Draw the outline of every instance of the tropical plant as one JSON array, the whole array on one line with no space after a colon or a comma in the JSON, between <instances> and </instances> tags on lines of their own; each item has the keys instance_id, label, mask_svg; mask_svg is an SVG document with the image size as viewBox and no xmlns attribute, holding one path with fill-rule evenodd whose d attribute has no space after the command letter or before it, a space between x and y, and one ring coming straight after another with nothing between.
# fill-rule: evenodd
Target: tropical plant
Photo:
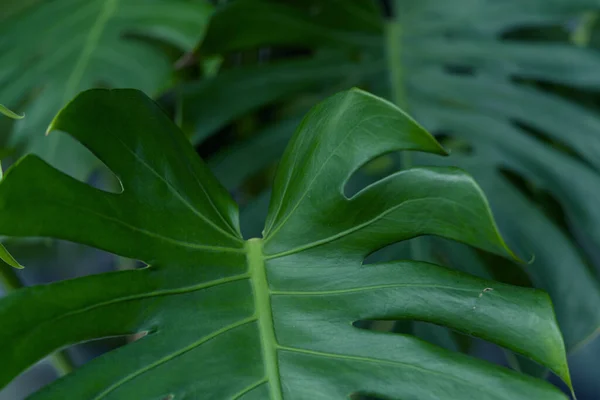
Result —
<instances>
[{"instance_id":1,"label":"tropical plant","mask_svg":"<svg viewBox=\"0 0 600 400\"><path fill-rule=\"evenodd\" d=\"M534 254L535 260L520 272L508 263L449 242L423 240L413 247L411 257L443 263L478 274L545 289L552 297L568 349L573 350L595 336L600 325L600 285L597 278L600 265L596 253L600 247L600 213L595 201L600 195L598 152L600 148L600 119L594 111L558 93L568 87L583 90L599 88L600 55L586 46L590 31L589 11L599 8L596 0L535 0L391 1L393 20L386 23L381 9L371 0L331 1L321 0L276 2L265 0L237 0L216 11L200 51L201 55L219 54L226 59L249 60L258 49L263 56L258 64L250 61L234 64L225 62L219 75L185 86L185 127L193 129L196 143L232 124L238 124L257 112L271 111L271 124L244 133L231 146L207 161L230 189L246 201L257 194L255 175L275 164L293 131L298 111L303 111L307 99L319 98L344 87L359 85L390 99L409 112L455 154L450 162L471 172L492 200L492 206L509 245L528 257ZM400 165L446 163L444 159L418 155L408 158L389 157L387 171ZM256 213L265 212L268 196L262 193L248 206L249 216L242 211L242 219L257 220ZM229 26L239 26L245 35L237 35ZM243 162L245 168L231 168Z\"/></svg>"},{"instance_id":2,"label":"tropical plant","mask_svg":"<svg viewBox=\"0 0 600 400\"><path fill-rule=\"evenodd\" d=\"M24 110L28 118L14 124L8 145L12 147L24 147L26 152L33 152L74 176L85 179L94 166L94 158L68 137L51 137L48 141L42 136L53 117L71 98L84 89L95 87L133 87L154 95L168 87L172 71L172 59L194 48L203 35L212 7L205 0L67 0L41 1L3 0L0 19L0 97L8 106Z\"/></svg>"},{"instance_id":3,"label":"tropical plant","mask_svg":"<svg viewBox=\"0 0 600 400\"><path fill-rule=\"evenodd\" d=\"M458 169L445 167L410 168L386 177L348 198L343 194L346 181L364 162L390 151L406 150L446 154L434 138L393 104L357 89L339 93L313 108L302 121L279 166L263 237L242 240L236 204L200 159L183 134L152 100L137 91L96 89L82 93L56 116L49 130L66 132L85 146L113 171L122 184L122 190L115 194L92 187L53 168L34 154L27 156L11 167L0 184L0 235L50 237L82 243L147 262L146 268L95 275L17 290L0 300L0 353L4 356L0 376L1 386L47 354L75 343L103 337L136 334L137 340L93 360L32 396L36 399L133 399L224 398L243 399L343 399L354 393L400 398L443 399L566 399L560 390L544 381L431 345L410 335L397 335L361 329L353 323L373 319L405 319L432 322L492 341L536 360L570 384L563 343L548 296L541 291L489 281L428 263L409 260L371 264L363 263L369 254L389 244L422 235L436 235L514 258L498 234L484 195L470 177Z\"/></svg>"}]
</instances>

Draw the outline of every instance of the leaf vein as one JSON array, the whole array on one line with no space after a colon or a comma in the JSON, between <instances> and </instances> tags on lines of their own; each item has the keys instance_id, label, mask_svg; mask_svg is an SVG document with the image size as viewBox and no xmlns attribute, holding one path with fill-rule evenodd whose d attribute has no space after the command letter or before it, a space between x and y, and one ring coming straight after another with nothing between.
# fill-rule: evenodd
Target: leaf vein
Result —
<instances>
[{"instance_id":1,"label":"leaf vein","mask_svg":"<svg viewBox=\"0 0 600 400\"><path fill-rule=\"evenodd\" d=\"M30 331L25 335L20 334L19 337L22 342L37 331L46 329L45 326L66 318L91 311L95 309L120 303L129 301L140 300L153 297L178 294L183 294L205 289L240 280L249 279L249 274L243 274L215 280L200 284L186 287L170 289L159 290L152 292L126 296L102 302L68 312L44 321L38 322L34 330Z\"/></svg>"},{"instance_id":2,"label":"leaf vein","mask_svg":"<svg viewBox=\"0 0 600 400\"><path fill-rule=\"evenodd\" d=\"M397 361L380 359L371 357L348 355L310 350L295 347L281 346L280 345L279 350L304 354L318 357L331 358L379 364L389 365L391 366L402 367L440 376L444 379L448 379L457 382L461 384L479 388L479 386L472 383L472 381L466 379L462 379L453 375L411 364L403 362Z\"/></svg>"},{"instance_id":3,"label":"leaf vein","mask_svg":"<svg viewBox=\"0 0 600 400\"><path fill-rule=\"evenodd\" d=\"M254 389L268 382L268 378L264 378L252 384L245 388L241 391L233 396L231 400L237 400L241 399L244 395L248 393Z\"/></svg>"},{"instance_id":4,"label":"leaf vein","mask_svg":"<svg viewBox=\"0 0 600 400\"><path fill-rule=\"evenodd\" d=\"M290 296L310 296L333 295L351 293L357 293L379 289L396 288L404 287L409 288L422 288L445 289L459 291L479 293L480 290L432 284L387 284L385 285L381 285L361 287L326 291L271 291L271 295Z\"/></svg>"},{"instance_id":5,"label":"leaf vein","mask_svg":"<svg viewBox=\"0 0 600 400\"><path fill-rule=\"evenodd\" d=\"M282 228L302 202L306 196L307 196L313 185L319 177L334 155L336 155L340 148L351 135L366 122L374 119L381 118L378 114L370 117L363 119L352 128L348 132L339 142L332 152L328 156L320 166L304 191L301 197L297 201L294 206L285 216L280 223L275 226L272 233L264 240L265 246L269 241L269 240L275 236L278 231ZM282 196L282 206L284 199L285 192ZM280 205L279 210L282 209Z\"/></svg>"},{"instance_id":6,"label":"leaf vein","mask_svg":"<svg viewBox=\"0 0 600 400\"><path fill-rule=\"evenodd\" d=\"M442 202L450 200L434 196L430 197L425 197L417 199L412 199L404 201L384 211L373 218L351 228L334 235L327 237L323 239L300 246L292 249L266 256L264 260L267 260L289 255L296 253L331 242L348 235L360 230L374 223L403 206L415 202L436 199Z\"/></svg>"},{"instance_id":7,"label":"leaf vein","mask_svg":"<svg viewBox=\"0 0 600 400\"><path fill-rule=\"evenodd\" d=\"M227 237L232 238L241 243L241 239L234 235L224 230L205 216L184 198L172 185L153 168L149 165L137 154L119 137L113 134L113 137L122 144L122 145L140 164L146 168L161 181L166 185L170 192L174 194L185 206L202 220L206 222L210 226ZM222 219L223 217L216 208L210 197L202 185L199 186L207 196L209 202L213 208ZM194 175L195 180L199 182L198 178Z\"/></svg>"},{"instance_id":8,"label":"leaf vein","mask_svg":"<svg viewBox=\"0 0 600 400\"><path fill-rule=\"evenodd\" d=\"M158 367L184 354L221 335L240 327L256 321L256 317L249 317L227 326L201 338L197 341L175 352L171 353L155 362L128 375L107 388L96 396L93 400L100 400L121 386L150 370Z\"/></svg>"},{"instance_id":9,"label":"leaf vein","mask_svg":"<svg viewBox=\"0 0 600 400\"><path fill-rule=\"evenodd\" d=\"M141 228L132 225L116 218L103 214L87 208L60 201L55 199L58 202L69 207L78 209L84 212L87 212L101 218L123 226L133 231L141 233L147 236L161 240L179 246L195 249L219 252L239 253L243 253L244 249L240 248L236 248L204 245L182 241L164 236L154 232Z\"/></svg>"}]
</instances>

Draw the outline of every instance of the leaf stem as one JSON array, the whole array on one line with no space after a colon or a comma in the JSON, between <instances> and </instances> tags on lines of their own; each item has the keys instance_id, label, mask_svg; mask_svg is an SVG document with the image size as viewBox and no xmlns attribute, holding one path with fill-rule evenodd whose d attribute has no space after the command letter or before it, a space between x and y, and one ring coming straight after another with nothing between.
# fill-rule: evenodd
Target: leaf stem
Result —
<instances>
[{"instance_id":1,"label":"leaf stem","mask_svg":"<svg viewBox=\"0 0 600 400\"><path fill-rule=\"evenodd\" d=\"M266 378L269 384L270 399L275 400L283 400L277 354L278 344L275 335L271 304L271 294L268 284L263 251L262 240L255 238L246 241L247 257L255 302L255 312L258 319L259 328Z\"/></svg>"}]
</instances>

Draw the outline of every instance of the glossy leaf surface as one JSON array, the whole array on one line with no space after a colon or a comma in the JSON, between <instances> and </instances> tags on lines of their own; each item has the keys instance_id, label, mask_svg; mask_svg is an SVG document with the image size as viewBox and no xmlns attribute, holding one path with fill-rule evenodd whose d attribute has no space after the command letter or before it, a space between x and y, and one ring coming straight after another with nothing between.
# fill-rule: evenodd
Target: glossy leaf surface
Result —
<instances>
[{"instance_id":1,"label":"glossy leaf surface","mask_svg":"<svg viewBox=\"0 0 600 400\"><path fill-rule=\"evenodd\" d=\"M353 322L367 319L409 319L435 323L489 340L535 359L569 382L563 344L548 296L539 291L483 280L435 265L408 260L377 264L363 264L364 257L383 246L422 235L438 235L510 257L510 252L499 236L483 194L471 178L456 168L415 168L399 172L348 198L341 191L350 174L371 158L393 150L415 150L444 155L444 151L428 133L392 104L359 90L343 92L314 107L299 126L279 167L263 238L244 241L239 233L237 206L199 158L180 131L149 98L134 90L91 90L80 95L53 120L51 136L66 132L83 144L113 171L124 187L119 194L95 189L62 173L35 156L27 156L9 170L0 185L0 235L53 237L79 242L148 263L146 268L91 276L19 290L0 300L0 348L3 358L0 380L2 385L47 354L71 344L102 337L144 333L140 339L96 359L34 395L33 399L53 399L66 395L80 399L184 398L253 399L344 399L353 393L372 393L393 398L565 399L565 395L548 383L431 345L410 335L394 335L355 328Z\"/></svg>"},{"instance_id":2,"label":"glossy leaf surface","mask_svg":"<svg viewBox=\"0 0 600 400\"><path fill-rule=\"evenodd\" d=\"M600 332L600 289L598 256L600 216L595 200L600 196L599 158L600 140L600 116L588 107L557 94L564 87L595 91L599 84L600 57L594 49L586 47L585 32L578 28L586 21L578 16L598 7L596 0L517 0L495 1L464 0L453 2L392 0L393 21L384 19L382 11L367 7L368 1L333 2L329 1L291 2L271 8L267 7L268 0L240 0L229 4L217 11L207 33L206 51L228 54L237 51L286 46L304 49L317 55L325 52L337 58L340 66L353 59L369 60L372 70L356 69L342 85L363 85L375 93L392 99L409 112L430 131L451 139L447 144L456 153L467 153L460 165L478 179L492 199L503 198L492 202L493 211L501 216L502 228L511 244L526 256L535 255L533 266L524 269L533 285L548 292L553 300L568 349L573 350L585 344ZM325 73L318 86L319 71L315 70L309 77L297 76L305 81L308 89L288 91L278 97L293 102L298 96L316 93L315 88L342 87ZM236 142L234 155L242 161L256 150L259 143L274 143L272 129L258 130L252 140ZM267 68L292 69L297 59L289 58L261 66L264 72L264 86L277 85L277 74L270 82ZM195 107L211 114L211 93L196 91L193 98ZM270 147L259 160L247 161L257 168L276 163L280 156ZM526 33L515 35L516 26L526 32L548 30L557 40L528 38ZM248 178L244 171L229 170L227 180L239 186ZM244 26L243 40L224 32L223 26ZM281 138L291 135L282 118L275 125ZM333 20L329 11L335 2L346 16ZM230 92L231 102L254 102L253 98ZM225 82L232 72L225 69L219 77L224 88L233 85L235 80ZM251 75L252 65L236 70L236 79ZM520 185L503 175L510 172L525 182ZM503 268L487 261L486 268L493 272ZM448 245L445 258L452 257L453 247ZM498 194L498 187L508 184L508 190ZM415 156L415 162L427 164L431 162ZM555 204L554 213L540 211ZM254 104L256 108L269 105L257 100ZM257 15L249 10L255 9L268 13ZM550 198L550 205L542 202L539 198ZM218 161L230 152L214 157ZM260 24L266 17L272 23Z\"/></svg>"}]
</instances>

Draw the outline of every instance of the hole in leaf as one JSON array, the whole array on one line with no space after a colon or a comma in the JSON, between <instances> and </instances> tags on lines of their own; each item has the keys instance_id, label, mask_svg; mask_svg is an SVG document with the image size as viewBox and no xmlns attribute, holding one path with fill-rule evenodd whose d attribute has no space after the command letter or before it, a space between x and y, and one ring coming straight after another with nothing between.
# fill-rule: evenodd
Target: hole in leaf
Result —
<instances>
[{"instance_id":1,"label":"hole in leaf","mask_svg":"<svg viewBox=\"0 0 600 400\"><path fill-rule=\"evenodd\" d=\"M485 252L480 250L476 250L478 254L485 263L492 276L492 279L500 282L523 287L531 287L532 283L524 268L527 268L518 265L500 256Z\"/></svg>"},{"instance_id":2,"label":"hole in leaf","mask_svg":"<svg viewBox=\"0 0 600 400\"><path fill-rule=\"evenodd\" d=\"M440 347L448 351L467 354L473 357L532 375L543 377L548 370L534 361L519 355L494 343L456 331L450 328L431 323L412 320L404 320L396 321L390 320L384 321L362 320L352 324L359 329L376 330L381 332L396 333L414 336L433 345ZM362 392L363 395L371 395L366 392Z\"/></svg>"},{"instance_id":3,"label":"hole in leaf","mask_svg":"<svg viewBox=\"0 0 600 400\"><path fill-rule=\"evenodd\" d=\"M397 152L379 156L367 162L353 172L349 179L347 179L344 185L343 192L347 198L351 198L363 189L371 184L380 180L398 169L399 163L399 158Z\"/></svg>"},{"instance_id":4,"label":"hole in leaf","mask_svg":"<svg viewBox=\"0 0 600 400\"><path fill-rule=\"evenodd\" d=\"M141 268L147 266L139 261L116 256L110 253L87 246L75 243L59 240L53 240L45 238L34 238L27 240L12 241L8 243L12 255L27 268L17 272L22 282L28 286L39 284L44 284L117 270Z\"/></svg>"},{"instance_id":5,"label":"hole in leaf","mask_svg":"<svg viewBox=\"0 0 600 400\"><path fill-rule=\"evenodd\" d=\"M368 265L373 264L400 260L411 259L410 240L394 243L377 250L368 255L363 261L363 265Z\"/></svg>"},{"instance_id":6,"label":"hole in leaf","mask_svg":"<svg viewBox=\"0 0 600 400\"><path fill-rule=\"evenodd\" d=\"M465 352L469 350L470 344L470 336L441 325L428 322L408 319L402 320L363 320L355 321L352 325L359 329L369 330L383 332L411 335L433 344L451 351L460 352Z\"/></svg>"},{"instance_id":7,"label":"hole in leaf","mask_svg":"<svg viewBox=\"0 0 600 400\"><path fill-rule=\"evenodd\" d=\"M105 164L101 163L90 175L87 180L87 183L91 186L95 188L106 192L118 194L123 192L123 188L121 183L115 175L109 169Z\"/></svg>"},{"instance_id":8,"label":"hole in leaf","mask_svg":"<svg viewBox=\"0 0 600 400\"><path fill-rule=\"evenodd\" d=\"M0 390L0 399L4 400L15 399L24 399L52 382L58 378L58 375L56 371L52 366L48 358L46 358L33 366L24 372L12 381L6 386Z\"/></svg>"},{"instance_id":9,"label":"hole in leaf","mask_svg":"<svg viewBox=\"0 0 600 400\"><path fill-rule=\"evenodd\" d=\"M53 157L51 166L79 181L87 184L97 189L110 193L118 194L124 192L121 183L113 172L87 148L82 144L64 132L57 131L51 132L47 140L60 140L60 146L69 150L59 157ZM48 146L54 143L48 142ZM58 142L53 144L58 145Z\"/></svg>"},{"instance_id":10,"label":"hole in leaf","mask_svg":"<svg viewBox=\"0 0 600 400\"><path fill-rule=\"evenodd\" d=\"M494 343L478 338L470 337L470 346L467 352L470 356L495 364L500 365L524 374L532 376L539 379L544 379L549 381L559 387L566 395L570 394L570 390L564 384L561 379L552 373L545 367L527 357L521 355L504 348Z\"/></svg>"},{"instance_id":11,"label":"hole in leaf","mask_svg":"<svg viewBox=\"0 0 600 400\"><path fill-rule=\"evenodd\" d=\"M471 341L471 345L468 352L471 356L487 361L494 364L502 365L506 367L510 367L507 357L507 354L503 348L495 344L482 339L472 337Z\"/></svg>"},{"instance_id":12,"label":"hole in leaf","mask_svg":"<svg viewBox=\"0 0 600 400\"><path fill-rule=\"evenodd\" d=\"M95 358L105 353L126 345L135 340L135 335L130 335L126 336L120 336L96 339L77 344L74 345L65 350L73 364L77 367L81 366Z\"/></svg>"},{"instance_id":13,"label":"hole in leaf","mask_svg":"<svg viewBox=\"0 0 600 400\"><path fill-rule=\"evenodd\" d=\"M137 335L122 335L95 339L72 345L62 351L62 356L67 358L68 362L71 363L74 368L78 368L98 357L104 354L126 345L138 339ZM42 387L51 383L59 378L54 367L51 367L52 363L52 359L50 357L45 360L54 372L54 376L37 389L38 390Z\"/></svg>"}]
</instances>

